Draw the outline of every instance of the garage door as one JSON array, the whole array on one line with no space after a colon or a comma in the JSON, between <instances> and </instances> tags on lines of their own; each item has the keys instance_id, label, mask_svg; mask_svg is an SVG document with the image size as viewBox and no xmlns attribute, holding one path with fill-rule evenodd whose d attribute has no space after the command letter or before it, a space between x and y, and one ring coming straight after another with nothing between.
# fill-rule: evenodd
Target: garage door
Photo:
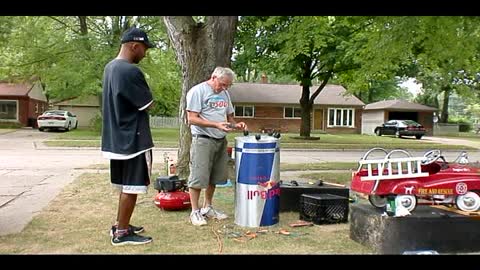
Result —
<instances>
[{"instance_id":1,"label":"garage door","mask_svg":"<svg viewBox=\"0 0 480 270\"><path fill-rule=\"evenodd\" d=\"M67 110L71 112L76 115L77 115L78 122L78 126L81 127L88 127L90 124L90 120L95 117L96 114L100 112L98 107L85 107L59 106L59 109L63 110Z\"/></svg>"},{"instance_id":2,"label":"garage door","mask_svg":"<svg viewBox=\"0 0 480 270\"><path fill-rule=\"evenodd\" d=\"M380 125L384 122L384 111L364 111L362 115L362 134L373 135L375 127L379 126Z\"/></svg>"}]
</instances>

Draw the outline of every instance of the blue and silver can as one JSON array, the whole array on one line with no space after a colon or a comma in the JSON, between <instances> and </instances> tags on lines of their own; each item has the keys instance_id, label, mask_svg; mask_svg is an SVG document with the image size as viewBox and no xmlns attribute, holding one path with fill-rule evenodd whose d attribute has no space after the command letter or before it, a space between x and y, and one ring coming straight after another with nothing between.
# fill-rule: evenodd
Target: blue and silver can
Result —
<instances>
[{"instance_id":1,"label":"blue and silver can","mask_svg":"<svg viewBox=\"0 0 480 270\"><path fill-rule=\"evenodd\" d=\"M280 154L279 139L271 136L262 136L258 139L252 136L235 137L235 158L236 178L235 203L235 224L246 227L270 226L279 223L280 182Z\"/></svg>"}]
</instances>

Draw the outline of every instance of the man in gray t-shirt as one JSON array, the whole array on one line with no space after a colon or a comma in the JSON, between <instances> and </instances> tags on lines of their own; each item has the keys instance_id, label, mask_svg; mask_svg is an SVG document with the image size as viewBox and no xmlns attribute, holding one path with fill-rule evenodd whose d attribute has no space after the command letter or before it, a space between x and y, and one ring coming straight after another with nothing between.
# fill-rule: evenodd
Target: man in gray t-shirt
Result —
<instances>
[{"instance_id":1,"label":"man in gray t-shirt","mask_svg":"<svg viewBox=\"0 0 480 270\"><path fill-rule=\"evenodd\" d=\"M212 202L216 184L224 182L227 176L227 164L229 157L227 153L227 143L226 136L228 132L234 129L239 129L246 130L248 126L243 122L236 123L234 119L234 112L230 97L226 90L230 87L234 79L234 74L231 69L222 67L217 67L212 74L210 79L192 87L187 94L187 106L186 106L188 121L191 127L192 139L192 143L190 153L190 174L188 182L192 211L190 215L190 219L193 225L200 226L208 224L205 218L226 219L227 215L212 206ZM199 208L199 198L202 189L206 189L203 207Z\"/></svg>"}]
</instances>

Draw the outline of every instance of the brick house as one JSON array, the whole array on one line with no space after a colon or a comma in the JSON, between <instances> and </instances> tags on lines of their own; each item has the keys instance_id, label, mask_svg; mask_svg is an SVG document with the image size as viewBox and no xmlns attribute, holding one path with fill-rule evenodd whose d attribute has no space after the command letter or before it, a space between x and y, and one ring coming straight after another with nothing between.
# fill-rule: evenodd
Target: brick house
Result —
<instances>
[{"instance_id":1,"label":"brick house","mask_svg":"<svg viewBox=\"0 0 480 270\"><path fill-rule=\"evenodd\" d=\"M48 109L48 105L47 98L43 92L43 88L39 80L31 83L14 83L0 82L0 122L8 122L17 123L24 126L36 127L36 117Z\"/></svg>"},{"instance_id":2,"label":"brick house","mask_svg":"<svg viewBox=\"0 0 480 270\"><path fill-rule=\"evenodd\" d=\"M249 130L256 132L267 129L275 129L284 132L299 132L301 123L301 110L299 100L301 96L302 90L301 86L297 85L276 84L266 83L235 83L229 90L230 95L235 109L235 117L236 121L243 121L249 126ZM339 85L332 85L328 84L320 93L315 100L311 114L311 127L313 131L322 131L330 133L346 133L359 134L361 131L361 120L364 103L353 95L347 93L346 89ZM312 86L309 91L313 93L319 86Z\"/></svg>"},{"instance_id":3,"label":"brick house","mask_svg":"<svg viewBox=\"0 0 480 270\"><path fill-rule=\"evenodd\" d=\"M431 136L433 133L433 113L439 110L438 109L424 105L410 102L403 100L393 99L395 100L386 100L368 104L364 108L362 120L362 134L366 134L373 135L375 127L379 126L389 120L413 120L423 125L426 129L426 134Z\"/></svg>"}]
</instances>

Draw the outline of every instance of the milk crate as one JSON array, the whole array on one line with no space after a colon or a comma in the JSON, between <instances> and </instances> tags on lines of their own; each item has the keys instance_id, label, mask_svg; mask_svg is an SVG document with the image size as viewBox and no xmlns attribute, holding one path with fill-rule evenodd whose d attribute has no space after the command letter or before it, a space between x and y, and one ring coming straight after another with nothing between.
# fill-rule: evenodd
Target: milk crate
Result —
<instances>
[{"instance_id":1,"label":"milk crate","mask_svg":"<svg viewBox=\"0 0 480 270\"><path fill-rule=\"evenodd\" d=\"M300 210L300 198L302 194L331 194L340 196L345 197L349 197L349 189L345 187L341 187L332 185L326 183L316 184L311 184L294 181L290 181L290 183L281 183L280 188L281 192L280 201L280 212L290 211L299 212Z\"/></svg>"},{"instance_id":2,"label":"milk crate","mask_svg":"<svg viewBox=\"0 0 480 270\"><path fill-rule=\"evenodd\" d=\"M321 224L344 223L348 221L349 202L348 198L336 195L330 194L302 194L300 198L300 220L311 221L315 224Z\"/></svg>"}]
</instances>

